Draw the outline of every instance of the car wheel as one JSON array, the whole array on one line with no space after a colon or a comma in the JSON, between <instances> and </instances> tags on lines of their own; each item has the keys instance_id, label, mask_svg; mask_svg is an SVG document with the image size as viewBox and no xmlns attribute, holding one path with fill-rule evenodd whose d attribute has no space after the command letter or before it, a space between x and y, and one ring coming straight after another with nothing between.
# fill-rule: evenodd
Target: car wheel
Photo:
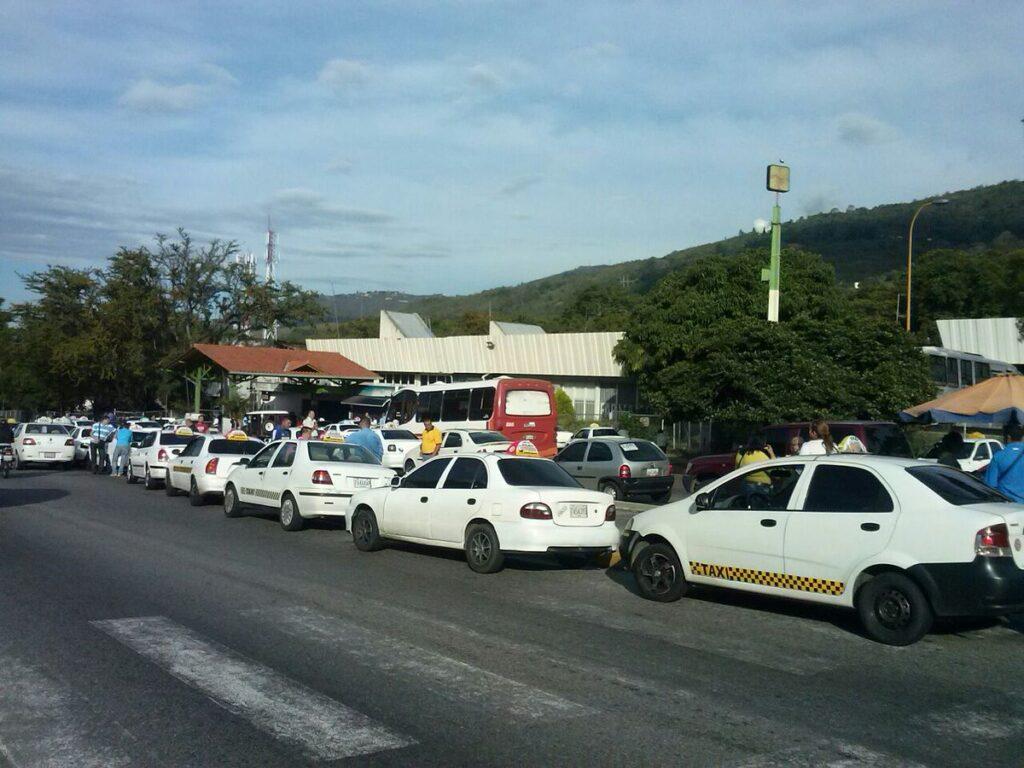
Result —
<instances>
[{"instance_id":1,"label":"car wheel","mask_svg":"<svg viewBox=\"0 0 1024 768\"><path fill-rule=\"evenodd\" d=\"M22 461L21 461L17 453L15 451L13 458L13 468L17 471L24 470L24 465Z\"/></svg>"},{"instance_id":2,"label":"car wheel","mask_svg":"<svg viewBox=\"0 0 1024 768\"><path fill-rule=\"evenodd\" d=\"M241 504L237 497L236 489L231 485L229 485L225 488L223 503L223 508L225 516L229 518L234 518L240 516L241 512Z\"/></svg>"},{"instance_id":3,"label":"car wheel","mask_svg":"<svg viewBox=\"0 0 1024 768\"><path fill-rule=\"evenodd\" d=\"M178 496L180 492L173 484L170 477L170 468L167 469L168 476L164 483L165 487L165 494L170 497Z\"/></svg>"},{"instance_id":4,"label":"car wheel","mask_svg":"<svg viewBox=\"0 0 1024 768\"><path fill-rule=\"evenodd\" d=\"M297 531L303 528L304 521L299 512L297 504L294 499L290 494L286 494L282 500L280 510L279 520L283 529L287 531Z\"/></svg>"},{"instance_id":5,"label":"car wheel","mask_svg":"<svg viewBox=\"0 0 1024 768\"><path fill-rule=\"evenodd\" d=\"M613 499L618 500L622 499L622 492L618 484L613 482L602 482L598 488L599 492L606 493L610 495Z\"/></svg>"},{"instance_id":6,"label":"car wheel","mask_svg":"<svg viewBox=\"0 0 1024 768\"><path fill-rule=\"evenodd\" d=\"M686 581L682 566L673 548L667 544L655 543L643 547L634 561L633 572L641 595L647 599L660 602L671 602L679 599L687 592L689 585Z\"/></svg>"},{"instance_id":7,"label":"car wheel","mask_svg":"<svg viewBox=\"0 0 1024 768\"><path fill-rule=\"evenodd\" d=\"M888 645L903 646L915 643L927 634L934 620L932 608L923 592L914 581L901 573L887 572L875 577L862 586L857 596L856 605L863 626L872 639Z\"/></svg>"},{"instance_id":8,"label":"car wheel","mask_svg":"<svg viewBox=\"0 0 1024 768\"><path fill-rule=\"evenodd\" d=\"M504 556L500 549L498 538L492 526L484 522L470 525L466 532L465 547L467 562L470 568L478 573L495 573L503 568Z\"/></svg>"},{"instance_id":9,"label":"car wheel","mask_svg":"<svg viewBox=\"0 0 1024 768\"><path fill-rule=\"evenodd\" d=\"M196 482L194 478L192 478L190 484L188 495L190 505L196 507L204 505L206 500L204 496L200 493Z\"/></svg>"},{"instance_id":10,"label":"car wheel","mask_svg":"<svg viewBox=\"0 0 1024 768\"><path fill-rule=\"evenodd\" d=\"M652 495L651 500L656 504L661 505L665 504L669 502L671 498L671 491Z\"/></svg>"},{"instance_id":11,"label":"car wheel","mask_svg":"<svg viewBox=\"0 0 1024 768\"><path fill-rule=\"evenodd\" d=\"M152 477L148 463L145 468L144 475L144 486L146 490L155 490L159 487L157 483Z\"/></svg>"},{"instance_id":12,"label":"car wheel","mask_svg":"<svg viewBox=\"0 0 1024 768\"><path fill-rule=\"evenodd\" d=\"M138 478L135 476L132 465L129 464L126 477L127 484L135 484L138 482Z\"/></svg>"},{"instance_id":13,"label":"car wheel","mask_svg":"<svg viewBox=\"0 0 1024 768\"><path fill-rule=\"evenodd\" d=\"M354 543L357 549L364 552L378 551L383 548L384 543L380 536L378 526L374 512L367 508L363 507L358 509L352 519L351 528Z\"/></svg>"}]
</instances>

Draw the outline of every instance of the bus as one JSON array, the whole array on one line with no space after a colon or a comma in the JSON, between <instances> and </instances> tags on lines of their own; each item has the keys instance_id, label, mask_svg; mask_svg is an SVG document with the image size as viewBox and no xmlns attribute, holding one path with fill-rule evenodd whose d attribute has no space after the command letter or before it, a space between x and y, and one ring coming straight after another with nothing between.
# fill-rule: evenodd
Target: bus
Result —
<instances>
[{"instance_id":1,"label":"bus","mask_svg":"<svg viewBox=\"0 0 1024 768\"><path fill-rule=\"evenodd\" d=\"M928 356L932 379L942 394L976 384L998 374L1016 374L1017 370L1012 364L987 358L979 355L936 346L926 346L921 349Z\"/></svg>"},{"instance_id":2,"label":"bus","mask_svg":"<svg viewBox=\"0 0 1024 768\"><path fill-rule=\"evenodd\" d=\"M553 456L556 452L557 415L554 398L554 387L549 381L535 379L500 377L493 379L454 383L441 383L419 386L405 386L396 391L385 405L385 422L418 434L422 432L423 419L428 416L442 432L453 429L486 429L500 432L511 440L529 440L535 444L541 456Z\"/></svg>"}]
</instances>

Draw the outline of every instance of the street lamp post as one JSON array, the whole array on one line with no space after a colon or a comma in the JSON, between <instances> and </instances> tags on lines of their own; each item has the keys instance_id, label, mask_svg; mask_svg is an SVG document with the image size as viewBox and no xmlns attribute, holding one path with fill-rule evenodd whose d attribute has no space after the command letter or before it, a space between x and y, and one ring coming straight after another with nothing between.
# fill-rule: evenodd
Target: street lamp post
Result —
<instances>
[{"instance_id":1,"label":"street lamp post","mask_svg":"<svg viewBox=\"0 0 1024 768\"><path fill-rule=\"evenodd\" d=\"M912 269L913 245L913 236L915 223L918 216L925 208L934 205L944 205L950 202L947 198L926 201L917 208L912 217L910 222L908 236L907 272L906 283L906 321L905 326L908 333L911 329L911 291Z\"/></svg>"},{"instance_id":2,"label":"street lamp post","mask_svg":"<svg viewBox=\"0 0 1024 768\"><path fill-rule=\"evenodd\" d=\"M762 270L762 281L767 282L769 286L767 320L775 323L779 322L780 276L781 246L781 209L779 203L779 195L789 191L790 185L790 168L780 163L768 165L766 186L768 190L775 193L775 200L772 210L770 264L768 268Z\"/></svg>"}]
</instances>

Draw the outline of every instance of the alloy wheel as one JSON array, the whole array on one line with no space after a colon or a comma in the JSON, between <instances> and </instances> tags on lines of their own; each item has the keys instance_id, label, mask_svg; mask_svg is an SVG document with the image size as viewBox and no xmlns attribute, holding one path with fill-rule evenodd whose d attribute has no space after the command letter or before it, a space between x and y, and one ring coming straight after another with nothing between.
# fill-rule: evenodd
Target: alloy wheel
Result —
<instances>
[{"instance_id":1,"label":"alloy wheel","mask_svg":"<svg viewBox=\"0 0 1024 768\"><path fill-rule=\"evenodd\" d=\"M472 538L470 544L470 553L475 562L482 564L487 562L490 559L493 548L492 543L489 536L482 532L478 532Z\"/></svg>"},{"instance_id":2,"label":"alloy wheel","mask_svg":"<svg viewBox=\"0 0 1024 768\"><path fill-rule=\"evenodd\" d=\"M654 553L645 558L640 567L639 573L645 590L653 594L663 594L669 591L677 578L676 568L668 558L659 553Z\"/></svg>"}]
</instances>

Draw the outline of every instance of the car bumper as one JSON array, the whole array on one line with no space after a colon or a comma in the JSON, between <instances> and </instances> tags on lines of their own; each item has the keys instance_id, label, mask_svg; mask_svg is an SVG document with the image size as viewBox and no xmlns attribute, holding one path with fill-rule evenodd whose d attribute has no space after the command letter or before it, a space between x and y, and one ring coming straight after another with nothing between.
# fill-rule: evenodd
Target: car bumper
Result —
<instances>
[{"instance_id":1,"label":"car bumper","mask_svg":"<svg viewBox=\"0 0 1024 768\"><path fill-rule=\"evenodd\" d=\"M326 491L309 489L297 490L299 510L302 517L315 517L319 516L340 517L347 517L353 492Z\"/></svg>"},{"instance_id":2,"label":"car bumper","mask_svg":"<svg viewBox=\"0 0 1024 768\"><path fill-rule=\"evenodd\" d=\"M224 490L227 481L227 477L221 477L203 474L195 474L196 484L198 490L200 494L205 496L212 495L223 495Z\"/></svg>"},{"instance_id":3,"label":"car bumper","mask_svg":"<svg viewBox=\"0 0 1024 768\"><path fill-rule=\"evenodd\" d=\"M666 476L633 478L620 480L621 489L625 496L646 495L658 495L670 492L674 483L674 477L670 475Z\"/></svg>"},{"instance_id":4,"label":"car bumper","mask_svg":"<svg viewBox=\"0 0 1024 768\"><path fill-rule=\"evenodd\" d=\"M974 561L963 563L920 564L909 569L909 573L925 590L937 616L996 616L1024 612L1024 570L1018 568L1011 557L976 557Z\"/></svg>"},{"instance_id":5,"label":"car bumper","mask_svg":"<svg viewBox=\"0 0 1024 768\"><path fill-rule=\"evenodd\" d=\"M46 451L30 448L23 448L18 451L20 460L24 462L41 463L62 463L69 462L74 460L74 451L64 449L57 451Z\"/></svg>"},{"instance_id":6,"label":"car bumper","mask_svg":"<svg viewBox=\"0 0 1024 768\"><path fill-rule=\"evenodd\" d=\"M536 553L566 551L613 551L618 541L618 530L614 522L605 522L598 526L558 526L548 521L515 522L503 523L492 519L502 551Z\"/></svg>"}]
</instances>

